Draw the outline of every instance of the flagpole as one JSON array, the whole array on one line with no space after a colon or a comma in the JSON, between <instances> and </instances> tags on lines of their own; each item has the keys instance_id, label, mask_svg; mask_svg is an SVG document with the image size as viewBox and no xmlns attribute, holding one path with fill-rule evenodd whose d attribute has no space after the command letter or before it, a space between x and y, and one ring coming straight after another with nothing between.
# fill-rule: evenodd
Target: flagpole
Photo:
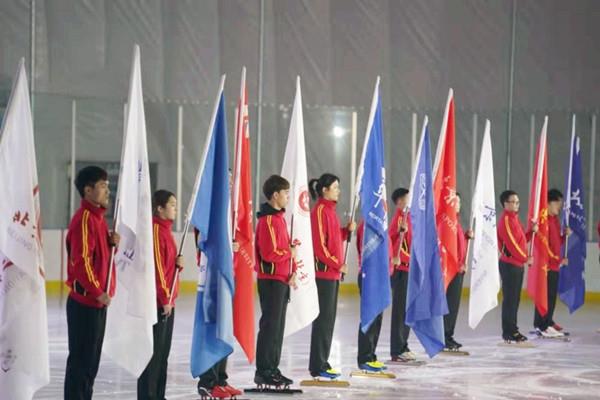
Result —
<instances>
[{"instance_id":1,"label":"flagpole","mask_svg":"<svg viewBox=\"0 0 600 400\"><path fill-rule=\"evenodd\" d=\"M366 152L367 146L369 140L370 132L372 128L374 120L377 102L379 101L379 92L380 76L378 76L376 80L374 95L372 101L367 129L364 141L360 164L359 167L359 171L356 177L352 177L355 182L356 182L354 196L352 202L350 217L350 223L354 221L356 210L359 200L359 196ZM344 264L346 264L352 236L352 232L348 231L347 239L344 254ZM345 274L342 274L342 281L343 279Z\"/></svg>"},{"instance_id":2,"label":"flagpole","mask_svg":"<svg viewBox=\"0 0 600 400\"><path fill-rule=\"evenodd\" d=\"M126 140L128 115L128 104L126 101L124 104L124 116L123 137L123 141L119 168L121 172L123 168L121 164L123 158L126 144ZM116 232L116 226L120 209L120 186L118 181L117 184L117 192L115 198L115 207L113 217L113 233ZM106 285L106 293L108 294L110 290L110 285L112 278L113 264L116 250L116 246L112 245L111 248L111 252L108 275Z\"/></svg>"},{"instance_id":3,"label":"flagpole","mask_svg":"<svg viewBox=\"0 0 600 400\"><path fill-rule=\"evenodd\" d=\"M190 219L196 199L198 190L200 185L201 174L205 164L208 151L209 142L210 138L207 138L207 142L202 156L201 163L198 168L192 193L185 217L185 223L181 238L177 257L182 256L183 247L190 225ZM209 135L212 135L212 130L213 132L216 117L216 113L219 106L219 100L223 93L224 86L226 75L222 75L218 93L214 106L209 127ZM179 268L176 268L173 282L170 295L169 304L171 304L173 295L173 290L179 274Z\"/></svg>"},{"instance_id":4,"label":"flagpole","mask_svg":"<svg viewBox=\"0 0 600 400\"><path fill-rule=\"evenodd\" d=\"M545 160L546 144L546 137L548 118L549 117L545 116L542 131L540 138L540 142L539 149L537 156L537 160L536 173L534 206L532 223L537 225L537 221L539 216L539 206L541 194L542 172L543 164ZM529 257L532 257L533 248L534 240L536 235L536 231L534 229L531 239L529 247Z\"/></svg>"},{"instance_id":5,"label":"flagpole","mask_svg":"<svg viewBox=\"0 0 600 400\"><path fill-rule=\"evenodd\" d=\"M565 228L569 228L570 210L572 178L573 157L575 144L576 120L576 116L577 115L573 114L572 119L572 128L570 148L569 167L567 189L566 194L565 192L567 206L565 210ZM568 247L569 235L565 235L565 247L564 258L568 258Z\"/></svg>"}]
</instances>

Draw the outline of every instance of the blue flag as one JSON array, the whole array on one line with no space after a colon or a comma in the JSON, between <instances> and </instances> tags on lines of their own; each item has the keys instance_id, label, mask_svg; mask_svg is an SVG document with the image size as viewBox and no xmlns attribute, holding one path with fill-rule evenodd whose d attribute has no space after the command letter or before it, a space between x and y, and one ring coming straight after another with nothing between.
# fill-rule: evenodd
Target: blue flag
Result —
<instances>
[{"instance_id":1,"label":"blue flag","mask_svg":"<svg viewBox=\"0 0 600 400\"><path fill-rule=\"evenodd\" d=\"M436 227L433 197L430 144L429 133L425 122L420 154L417 162L413 185L410 189L412 196L410 207L412 230L412 239L406 310L406 324L412 327L419 340L430 357L434 356L444 348L445 342L444 336L443 315L449 313L444 288L444 280L442 274Z\"/></svg>"},{"instance_id":2,"label":"blue flag","mask_svg":"<svg viewBox=\"0 0 600 400\"><path fill-rule=\"evenodd\" d=\"M361 268L362 280L360 326L362 331L365 332L378 315L384 311L391 303L391 293L388 268L389 262L388 245L389 247L387 213L384 158L383 131L378 79L375 89L368 126L359 173L359 191L361 211L365 224L362 248L362 263Z\"/></svg>"},{"instance_id":3,"label":"blue flag","mask_svg":"<svg viewBox=\"0 0 600 400\"><path fill-rule=\"evenodd\" d=\"M195 184L195 201L189 206L194 208L190 215L190 222L199 232L198 246L202 253L202 264L200 269L191 352L191 372L193 377L199 376L225 357L232 353L234 341L232 315L232 301L234 289L232 253L230 230L230 197L228 163L228 151L223 80L207 139L203 160Z\"/></svg>"},{"instance_id":4,"label":"blue flag","mask_svg":"<svg viewBox=\"0 0 600 400\"><path fill-rule=\"evenodd\" d=\"M571 314L584 304L585 290L584 270L586 255L586 223L584 203L583 183L579 142L579 138L573 134L571 140L571 154L567 170L566 179L565 202L563 214L563 224L571 229L572 233L567 239L566 244L568 248L563 248L563 252L568 259L568 265L561 267L559 274L558 294L561 300L569 309Z\"/></svg>"}]
</instances>

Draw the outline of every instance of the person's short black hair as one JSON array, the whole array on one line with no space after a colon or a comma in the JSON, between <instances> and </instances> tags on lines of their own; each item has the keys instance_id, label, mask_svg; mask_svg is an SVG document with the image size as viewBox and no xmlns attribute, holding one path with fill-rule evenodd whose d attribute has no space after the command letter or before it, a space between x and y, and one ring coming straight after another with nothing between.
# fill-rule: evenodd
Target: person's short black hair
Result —
<instances>
[{"instance_id":1,"label":"person's short black hair","mask_svg":"<svg viewBox=\"0 0 600 400\"><path fill-rule=\"evenodd\" d=\"M405 188L401 187L394 190L391 197L394 204L401 198L405 196L409 193L409 190Z\"/></svg>"},{"instance_id":2,"label":"person's short black hair","mask_svg":"<svg viewBox=\"0 0 600 400\"><path fill-rule=\"evenodd\" d=\"M273 194L282 190L286 190L290 188L290 183L284 178L278 175L272 175L263 183L263 193L267 199L267 200L271 200Z\"/></svg>"},{"instance_id":3,"label":"person's short black hair","mask_svg":"<svg viewBox=\"0 0 600 400\"><path fill-rule=\"evenodd\" d=\"M153 214L156 214L158 212L158 208L159 206L165 208L170 198L175 196L173 193L167 190L161 190L163 189L159 190L158 190L153 193L152 202L152 206Z\"/></svg>"},{"instance_id":4,"label":"person's short black hair","mask_svg":"<svg viewBox=\"0 0 600 400\"><path fill-rule=\"evenodd\" d=\"M107 180L108 174L103 168L96 166L88 166L81 169L77 174L75 181L75 185L82 199L84 196L84 191L85 187L89 186L93 188L97 182Z\"/></svg>"},{"instance_id":5,"label":"person's short black hair","mask_svg":"<svg viewBox=\"0 0 600 400\"><path fill-rule=\"evenodd\" d=\"M563 195L561 191L557 189L553 188L548 191L548 202L559 201L563 199Z\"/></svg>"},{"instance_id":6,"label":"person's short black hair","mask_svg":"<svg viewBox=\"0 0 600 400\"><path fill-rule=\"evenodd\" d=\"M514 191L509 189L510 190L506 190L501 193L499 198L501 204L503 208L505 204L505 203L509 201L509 200L512 195L516 195L518 194Z\"/></svg>"}]
</instances>

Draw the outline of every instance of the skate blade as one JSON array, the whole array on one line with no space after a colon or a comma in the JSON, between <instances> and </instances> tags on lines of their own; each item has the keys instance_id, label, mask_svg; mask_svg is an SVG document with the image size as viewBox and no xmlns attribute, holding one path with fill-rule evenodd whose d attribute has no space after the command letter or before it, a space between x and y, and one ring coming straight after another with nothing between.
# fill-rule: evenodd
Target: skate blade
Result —
<instances>
[{"instance_id":1,"label":"skate blade","mask_svg":"<svg viewBox=\"0 0 600 400\"><path fill-rule=\"evenodd\" d=\"M286 388L282 387L278 388L271 386L272 387L267 387L261 386L263 387L259 387L244 389L244 393L252 393L275 394L285 394L287 395L300 394L304 392L300 389L296 389Z\"/></svg>"},{"instance_id":2,"label":"skate blade","mask_svg":"<svg viewBox=\"0 0 600 400\"><path fill-rule=\"evenodd\" d=\"M537 339L540 340L554 341L567 342L571 342L571 340L570 338L565 336L561 337L550 337L538 336Z\"/></svg>"},{"instance_id":3,"label":"skate blade","mask_svg":"<svg viewBox=\"0 0 600 400\"><path fill-rule=\"evenodd\" d=\"M387 363L392 365L396 365L415 366L419 366L426 365L426 362L421 360L403 361L394 361L391 360L387 361Z\"/></svg>"},{"instance_id":4,"label":"skate blade","mask_svg":"<svg viewBox=\"0 0 600 400\"><path fill-rule=\"evenodd\" d=\"M358 370L360 371L355 371L351 372L350 376L353 377L361 377L374 378L391 379L395 379L396 375L392 373L386 372L376 372L364 371Z\"/></svg>"},{"instance_id":5,"label":"skate blade","mask_svg":"<svg viewBox=\"0 0 600 400\"><path fill-rule=\"evenodd\" d=\"M442 353L446 355L455 356L470 356L470 353L466 351L456 350L443 350Z\"/></svg>"},{"instance_id":6,"label":"skate blade","mask_svg":"<svg viewBox=\"0 0 600 400\"><path fill-rule=\"evenodd\" d=\"M510 343L506 342L502 342L498 343L498 346L503 347L524 348L534 348L538 347L534 344L528 341L524 342L512 342Z\"/></svg>"},{"instance_id":7,"label":"skate blade","mask_svg":"<svg viewBox=\"0 0 600 400\"><path fill-rule=\"evenodd\" d=\"M350 382L336 379L331 380L327 379L320 379L314 378L316 379L304 380L300 382L300 386L324 387L350 387Z\"/></svg>"}]
</instances>

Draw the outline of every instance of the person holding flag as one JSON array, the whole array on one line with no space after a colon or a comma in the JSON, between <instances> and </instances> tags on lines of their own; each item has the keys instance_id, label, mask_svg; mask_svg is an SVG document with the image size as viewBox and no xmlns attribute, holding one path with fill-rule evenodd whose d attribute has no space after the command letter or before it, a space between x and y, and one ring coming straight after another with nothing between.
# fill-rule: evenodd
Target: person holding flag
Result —
<instances>
[{"instance_id":1,"label":"person holding flag","mask_svg":"<svg viewBox=\"0 0 600 400\"><path fill-rule=\"evenodd\" d=\"M561 268L559 273L558 292L562 302L568 307L570 313L574 312L584 304L585 294L585 280L584 276L586 255L586 215L584 207L584 192L579 138L575 133L575 117L573 117L573 125L571 139L571 153L567 168L565 194L566 198L563 216L563 226L573 233L565 239L564 250L564 257L568 259L568 263ZM598 231L600 236L600 222L598 222ZM560 330L556 325L555 329Z\"/></svg>"},{"instance_id":2,"label":"person holding flag","mask_svg":"<svg viewBox=\"0 0 600 400\"><path fill-rule=\"evenodd\" d=\"M64 399L92 399L94 381L98 370L105 332L107 308L110 304L116 288L115 264L110 264L111 247L118 245L120 237L117 232L109 232L104 215L110 203L110 192L107 171L97 166L88 166L79 171L75 180L75 185L82 199L80 207L71 219L66 239L66 247L68 256L67 285L71 290L66 305L69 353L65 372ZM111 282L106 286L109 274L109 268L113 270Z\"/></svg>"},{"instance_id":3,"label":"person holding flag","mask_svg":"<svg viewBox=\"0 0 600 400\"><path fill-rule=\"evenodd\" d=\"M290 297L290 286L294 287L296 283L296 248L292 245L285 218L285 208L289 201L289 194L290 184L286 179L278 175L272 175L263 183L263 193L267 200L261 207L257 215L257 222L255 236L256 269L261 310L261 315L257 339L256 368L254 382L260 386L288 387L294 381L284 376L279 369L288 301Z\"/></svg>"},{"instance_id":4,"label":"person holding flag","mask_svg":"<svg viewBox=\"0 0 600 400\"><path fill-rule=\"evenodd\" d=\"M416 167L412 178L410 207L411 216L412 240L406 312L406 322L413 330L429 356L433 357L444 349L444 334L443 317L448 311L444 289L444 279L440 263L440 250L436 231L430 148L430 142L428 128L428 119L425 117L421 139L419 147Z\"/></svg>"},{"instance_id":5,"label":"person holding flag","mask_svg":"<svg viewBox=\"0 0 600 400\"><path fill-rule=\"evenodd\" d=\"M332 368L328 361L330 353L332 340L336 317L339 282L343 273L347 273L348 269L344 259L342 244L357 225L352 221L342 230L336 211L336 207L340 194L339 178L331 173L324 173L317 179L310 179L309 188L312 199L317 201L311 212L311 225L315 263L315 271L319 303L319 314L312 324L309 369L311 376L335 379L342 375L339 371Z\"/></svg>"},{"instance_id":6,"label":"person holding flag","mask_svg":"<svg viewBox=\"0 0 600 400\"><path fill-rule=\"evenodd\" d=\"M392 362L407 363L416 361L416 355L408 348L408 339L410 332L410 327L405 324L406 305L410 259L412 240L412 232L410 216L408 210L409 190L405 188L397 188L392 194L392 202L396 205L396 210L390 224L389 234L391 245L391 264L392 274L391 278L392 296L391 326L390 339L390 350Z\"/></svg>"},{"instance_id":7,"label":"person holding flag","mask_svg":"<svg viewBox=\"0 0 600 400\"><path fill-rule=\"evenodd\" d=\"M361 370L368 373L381 373L385 368L384 364L376 360L375 353L383 312L391 302L391 296L389 282L389 246L387 210L386 178L384 156L383 123L379 88L380 77L376 81L360 164L357 176L357 188L354 200L360 199L360 207L363 220L363 232L358 243L360 265L359 284L361 301L360 316L358 365ZM356 204L352 210L354 215Z\"/></svg>"},{"instance_id":8,"label":"person holding flag","mask_svg":"<svg viewBox=\"0 0 600 400\"><path fill-rule=\"evenodd\" d=\"M561 248L565 242L566 237L572 233L567 226L564 233L561 232L561 225L559 217L563 206L563 194L557 189L550 189L547 194L548 198L548 253L549 259L547 277L548 310L546 315L542 316L536 307L534 311L534 326L537 336L553 338L566 336L563 333L554 328L555 324L553 318L557 295L558 288L559 272L562 266L568 265L568 259L561 256Z\"/></svg>"},{"instance_id":9,"label":"person holding flag","mask_svg":"<svg viewBox=\"0 0 600 400\"><path fill-rule=\"evenodd\" d=\"M174 280L180 275L174 272L183 269L183 256L178 255L178 250L172 232L172 225L177 215L177 199L172 192L165 190L157 190L153 195L152 201L153 209L153 233L154 257L157 303L157 323L153 326L154 350L151 360L137 382L137 395L139 400L150 399L165 399L168 359L171 346L175 309L175 303L179 290L179 282Z\"/></svg>"},{"instance_id":10,"label":"person holding flag","mask_svg":"<svg viewBox=\"0 0 600 400\"><path fill-rule=\"evenodd\" d=\"M456 230L457 240L457 251L459 270L450 283L446 291L446 297L448 305L449 313L444 316L445 344L445 351L458 351L463 345L454 339L454 333L460 304L464 277L466 271L467 247L467 242L473 238L473 233L470 228L465 232L462 226L459 218L457 218ZM455 207L458 216L461 209L461 198L460 193L456 192Z\"/></svg>"},{"instance_id":11,"label":"person holding flag","mask_svg":"<svg viewBox=\"0 0 600 400\"><path fill-rule=\"evenodd\" d=\"M532 264L532 258L527 255L526 243L532 232L525 233L518 217L520 202L518 194L512 190L506 190L501 193L499 199L504 211L500 216L497 230L498 240L498 247L500 255L499 266L503 296L502 307L502 337L506 343L522 343L528 338L520 333L517 324L517 318L524 273L524 264Z\"/></svg>"},{"instance_id":12,"label":"person holding flag","mask_svg":"<svg viewBox=\"0 0 600 400\"><path fill-rule=\"evenodd\" d=\"M233 352L234 341L233 328L233 295L234 289L233 266L233 253L231 239L230 177L225 108L225 100L223 92L225 80L225 75L221 80L210 123L203 156L196 178L186 218L185 234L190 224L199 231L197 245L202 254L201 263L198 280L198 286L191 354L191 372L193 377L199 377L223 360ZM228 397L234 395L227 386L216 385L210 393L205 393L199 383L198 388L199 394L217 397Z\"/></svg>"}]
</instances>

